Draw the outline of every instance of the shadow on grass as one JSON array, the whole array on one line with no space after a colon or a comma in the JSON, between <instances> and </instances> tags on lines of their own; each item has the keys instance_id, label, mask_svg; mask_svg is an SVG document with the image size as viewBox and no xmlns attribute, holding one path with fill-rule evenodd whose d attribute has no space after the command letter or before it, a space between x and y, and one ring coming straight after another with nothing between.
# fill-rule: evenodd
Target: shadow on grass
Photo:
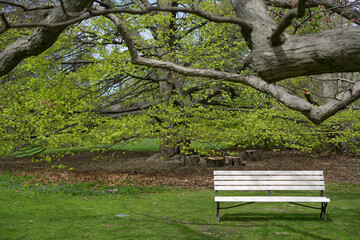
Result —
<instances>
[{"instance_id":1,"label":"shadow on grass","mask_svg":"<svg viewBox=\"0 0 360 240\"><path fill-rule=\"evenodd\" d=\"M291 226L291 224L296 226L296 221L300 221L309 222L309 224L314 224L318 223L323 224L328 224L322 219L320 219L319 214L305 213L298 213L294 214L282 212L278 214L270 213L246 213L246 215L240 213L236 214L225 214L220 217L221 222L238 222L243 223L249 227L249 222L254 223L254 227L261 226L263 225L263 222L273 222L271 226L283 229L284 231L289 232L300 234L306 238L313 239L328 240L332 240L326 236L321 236L317 235L312 232L305 229L297 228ZM288 221L289 224L280 224L275 221ZM328 217L326 221L331 222L331 218ZM256 224L258 221L259 225Z\"/></svg>"},{"instance_id":2,"label":"shadow on grass","mask_svg":"<svg viewBox=\"0 0 360 240\"><path fill-rule=\"evenodd\" d=\"M219 224L215 224L199 223L183 220L177 219L167 216L158 216L141 213L136 212L131 210L131 214L141 216L143 217L142 221L145 221L149 223L149 225L156 223L160 223L163 229L170 228L172 232L176 232L182 236L182 239L200 239L209 240L220 239L212 233L208 231ZM172 238L168 235L164 236L160 231L157 232L159 239L164 239L167 237Z\"/></svg>"},{"instance_id":3,"label":"shadow on grass","mask_svg":"<svg viewBox=\"0 0 360 240\"><path fill-rule=\"evenodd\" d=\"M247 228L258 227L262 227L269 224L263 222L272 221L271 226L275 229L282 229L283 232L291 234L302 235L306 239L332 240L327 236L321 236L313 232L300 227L296 228L296 221L305 221L311 224L318 222L322 224L327 224L321 219L319 219L319 215L315 214L305 214L307 213L292 215L287 213L275 214L271 213L267 214L262 214L252 213L244 215L240 214L225 214L221 219L220 223L202 223L177 219L167 216L157 216L146 214L132 212L137 215L143 216L145 221L161 223L164 226L168 226L172 231L176 231L183 235L184 239L204 239L208 240L213 239L219 239L215 232L211 233L209 229L217 230L225 226L221 222L227 222L225 224L227 230L229 227L238 228L242 226ZM275 221L289 221L283 224ZM294 227L290 226L294 223ZM160 237L164 235L159 234Z\"/></svg>"},{"instance_id":4,"label":"shadow on grass","mask_svg":"<svg viewBox=\"0 0 360 240\"><path fill-rule=\"evenodd\" d=\"M220 214L220 217L221 221L273 221L279 220L300 221L305 221L310 222L308 221L319 222L323 222L325 223L323 219L320 219L319 214L315 213L298 213L294 214L282 212L278 214L274 213L246 213L246 216L245 214L237 213L228 214L226 213L223 215ZM327 221L332 221L330 220L332 219L327 216Z\"/></svg>"},{"instance_id":5,"label":"shadow on grass","mask_svg":"<svg viewBox=\"0 0 360 240\"><path fill-rule=\"evenodd\" d=\"M329 236L321 236L317 235L312 232L308 231L305 229L301 229L292 227L288 225L274 224L275 227L282 228L285 230L283 231L295 232L302 235L303 236L307 239L311 239L328 240L332 240L334 239L327 237Z\"/></svg>"}]
</instances>

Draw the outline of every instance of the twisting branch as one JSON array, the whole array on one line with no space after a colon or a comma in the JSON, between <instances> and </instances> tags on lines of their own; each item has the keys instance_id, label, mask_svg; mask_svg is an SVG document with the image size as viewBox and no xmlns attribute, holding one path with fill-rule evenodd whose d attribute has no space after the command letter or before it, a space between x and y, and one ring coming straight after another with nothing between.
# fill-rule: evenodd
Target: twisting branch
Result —
<instances>
[{"instance_id":1,"label":"twisting branch","mask_svg":"<svg viewBox=\"0 0 360 240\"><path fill-rule=\"evenodd\" d=\"M36 23L9 24L9 28L26 28L43 27L52 28L68 26L76 23L93 17L98 16L114 13L125 13L137 15L143 15L147 14L151 12L170 12L175 13L180 12L193 14L203 18L214 22L225 23L230 23L239 25L244 31L249 32L252 30L251 25L244 21L238 18L217 16L212 14L210 14L203 10L199 9L176 7L169 7L151 6L147 7L142 10L137 10L126 8L121 8L103 9L97 6L90 9L84 9L79 13L74 14L67 11L66 15L73 18L71 20L53 23L45 23L47 22Z\"/></svg>"},{"instance_id":2,"label":"twisting branch","mask_svg":"<svg viewBox=\"0 0 360 240\"><path fill-rule=\"evenodd\" d=\"M5 16L5 12L4 11L0 11L0 14L1 20L4 24L4 25L3 29L0 30L0 34L6 31L9 27L10 26L8 21L7 20Z\"/></svg>"},{"instance_id":3,"label":"twisting branch","mask_svg":"<svg viewBox=\"0 0 360 240\"><path fill-rule=\"evenodd\" d=\"M67 10L66 11L65 5L63 1L64 0L60 0L60 5L62 10L65 15L70 17L73 18L77 18L81 16L83 14L90 11L86 8L79 12L73 13L75 12L71 12Z\"/></svg>"},{"instance_id":4,"label":"twisting branch","mask_svg":"<svg viewBox=\"0 0 360 240\"><path fill-rule=\"evenodd\" d=\"M289 11L285 16L279 23L277 27L273 32L270 39L272 44L275 46L282 45L280 44L284 41L281 38L281 36L286 29L291 23L294 18L296 17L300 18L304 16L305 12L305 1L307 0L299 0L298 5L297 7Z\"/></svg>"},{"instance_id":5,"label":"twisting branch","mask_svg":"<svg viewBox=\"0 0 360 240\"><path fill-rule=\"evenodd\" d=\"M21 8L22 10L26 12L31 11L44 10L48 10L54 8L54 6L44 6L30 7L26 7L25 5L17 3L5 1L0 1L0 4L4 4L12 6Z\"/></svg>"},{"instance_id":6,"label":"twisting branch","mask_svg":"<svg viewBox=\"0 0 360 240\"><path fill-rule=\"evenodd\" d=\"M359 0L356 0L352 2L348 2L348 3L344 5L340 2L342 1L328 0L307 0L305 4L305 7L313 7L324 6L325 8L326 9L336 13L344 17L354 23L358 25L360 25L360 12L357 10L359 5L360 5ZM293 8L294 6L294 0L265 0L266 4L271 6L285 8ZM296 3L295 6L297 5Z\"/></svg>"},{"instance_id":7,"label":"twisting branch","mask_svg":"<svg viewBox=\"0 0 360 240\"><path fill-rule=\"evenodd\" d=\"M60 6L56 6L51 12L42 23L37 25L51 25L55 23L60 23L61 27L53 28L40 28L33 31L32 35L27 37L20 38L8 46L0 53L0 76L3 76L8 73L13 69L24 59L30 56L38 55L40 53L51 47L58 37L64 30L68 26L67 23L70 17L63 14ZM70 11L79 12L86 8L89 8L93 2L93 0L67 0L68 4L66 6ZM16 24L17 27L21 27L26 26L26 24ZM8 23L9 27L12 27L13 23Z\"/></svg>"}]
</instances>

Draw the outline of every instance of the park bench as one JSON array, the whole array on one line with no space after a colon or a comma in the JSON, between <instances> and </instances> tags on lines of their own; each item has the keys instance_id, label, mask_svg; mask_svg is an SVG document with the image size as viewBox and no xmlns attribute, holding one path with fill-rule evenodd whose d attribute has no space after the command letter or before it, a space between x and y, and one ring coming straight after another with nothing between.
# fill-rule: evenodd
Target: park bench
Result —
<instances>
[{"instance_id":1,"label":"park bench","mask_svg":"<svg viewBox=\"0 0 360 240\"><path fill-rule=\"evenodd\" d=\"M258 202L286 202L302 206L321 210L320 217L324 216L325 223L327 221L326 216L326 208L331 199L324 197L324 193L325 187L323 173L322 171L214 171L214 188L216 191L215 201L217 204L217 215L218 221L220 221L220 217L219 213L220 209L227 209ZM261 196L219 196L219 191L258 191L263 190L267 191L267 195ZM320 190L320 196L281 196L282 191L286 191L290 190L312 190L310 191ZM243 202L241 204L225 207L220 207L220 203L225 203L228 202ZM321 203L321 208L301 204L299 203ZM280 192L276 192L275 196L271 191L280 190Z\"/></svg>"}]
</instances>

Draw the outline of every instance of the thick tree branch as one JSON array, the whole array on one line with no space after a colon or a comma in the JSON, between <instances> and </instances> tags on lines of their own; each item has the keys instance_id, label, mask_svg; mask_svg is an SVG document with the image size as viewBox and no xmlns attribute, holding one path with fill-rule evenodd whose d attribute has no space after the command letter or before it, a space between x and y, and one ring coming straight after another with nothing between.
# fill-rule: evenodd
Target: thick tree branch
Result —
<instances>
[{"instance_id":1,"label":"thick tree branch","mask_svg":"<svg viewBox=\"0 0 360 240\"><path fill-rule=\"evenodd\" d=\"M1 17L6 26L5 30L9 28L27 28L40 27L40 29L36 30L30 38L20 39L9 46L0 54L0 77L6 74L10 71L22 60L27 57L39 54L51 46L57 39L57 38L66 27L80 21L91 18L95 16L105 15L113 13L126 13L142 15L151 12L181 12L194 14L214 22L225 22L237 24L247 31L251 31L251 26L245 22L237 18L216 16L199 9L174 7L169 7L149 6L141 10L135 10L126 8L104 9L97 7L91 10L86 14L83 9L89 9L89 6L92 4L93 0L84 0L78 1L72 0L68 0L56 7L50 15L43 22L37 23L24 23L20 24L12 23L8 23L3 14Z\"/></svg>"},{"instance_id":2,"label":"thick tree branch","mask_svg":"<svg viewBox=\"0 0 360 240\"><path fill-rule=\"evenodd\" d=\"M11 2L7 1L0 1L0 4L4 4L7 5L21 8L22 10L26 12L30 11L45 10L51 9L55 7L53 6L46 5L44 6L26 7L25 5L18 3Z\"/></svg>"},{"instance_id":3,"label":"thick tree branch","mask_svg":"<svg viewBox=\"0 0 360 240\"><path fill-rule=\"evenodd\" d=\"M135 114L144 113L146 109L148 109L154 106L154 104L150 104L148 103L141 106L128 108L118 108L110 110L102 110L100 109L96 111L97 113L114 118L120 117L127 114Z\"/></svg>"},{"instance_id":4,"label":"thick tree branch","mask_svg":"<svg viewBox=\"0 0 360 240\"><path fill-rule=\"evenodd\" d=\"M300 18L304 16L305 12L305 0L299 0L298 5L297 7L289 11L282 20L278 23L277 27L273 32L270 38L271 41L274 46L278 46L284 42L281 38L281 36L288 26L290 26L294 18Z\"/></svg>"},{"instance_id":5,"label":"thick tree branch","mask_svg":"<svg viewBox=\"0 0 360 240\"><path fill-rule=\"evenodd\" d=\"M360 25L360 13L359 8L360 4L359 0L356 0L345 5L343 4L338 0L308 0L304 3L306 7L313 7L324 6L326 10L330 10L346 18L352 22L358 25ZM265 0L265 1L268 5L277 7L286 8L295 8L293 7L298 5L297 4L294 0ZM357 8L359 10L356 10L356 6Z\"/></svg>"},{"instance_id":6,"label":"thick tree branch","mask_svg":"<svg viewBox=\"0 0 360 240\"><path fill-rule=\"evenodd\" d=\"M5 16L5 12L4 11L0 11L0 16L2 23L3 21L4 27L4 28L0 30L0 34L10 27L10 23L8 21Z\"/></svg>"},{"instance_id":7,"label":"thick tree branch","mask_svg":"<svg viewBox=\"0 0 360 240\"><path fill-rule=\"evenodd\" d=\"M53 45L53 44L68 25L61 25L61 27L51 28L40 28L33 32L31 36L19 39L9 46L3 51L0 54L0 77L8 73L20 63L24 59L28 57L37 55L41 53ZM63 23L71 19L71 17L64 15L62 8L58 6L51 12L43 22L43 24L50 24ZM92 4L93 0L66 0L65 3L65 7L71 12L79 12L88 7Z\"/></svg>"},{"instance_id":8,"label":"thick tree branch","mask_svg":"<svg viewBox=\"0 0 360 240\"><path fill-rule=\"evenodd\" d=\"M276 29L276 25L272 18L269 16L267 6L263 0L231 0L232 5L236 13L237 18L244 22L248 22L251 23L251 31L246 31L246 29L242 28L241 29L242 34L248 45L250 49L254 49L268 44L272 33L273 29Z\"/></svg>"},{"instance_id":9,"label":"thick tree branch","mask_svg":"<svg viewBox=\"0 0 360 240\"><path fill-rule=\"evenodd\" d=\"M356 72L360 71L360 27L351 27L342 29L330 30L304 36L295 36L290 38L282 45L275 47L265 47L254 50L251 55L252 59L252 65L254 69L259 75L263 79L269 82L276 82L287 78L325 73L346 72Z\"/></svg>"},{"instance_id":10,"label":"thick tree branch","mask_svg":"<svg viewBox=\"0 0 360 240\"><path fill-rule=\"evenodd\" d=\"M137 10L126 8L103 9L96 6L94 9L88 9L86 14L83 8L79 14L71 13L71 11L67 11L65 15L73 19L63 21L53 22L30 23L12 24L14 23L9 24L9 28L28 28L41 27L54 28L68 26L75 23L97 16L101 16L109 14L126 13L136 15L144 15L153 12L169 12L176 13L180 12L193 14L213 22L225 23L229 23L236 24L243 28L245 31L250 32L252 28L251 29L251 25L245 22L238 18L230 17L226 17L218 16L210 14L203 10L190 8L174 7L149 6L141 10ZM86 2L92 2L91 0ZM60 9L64 9L61 6Z\"/></svg>"},{"instance_id":11,"label":"thick tree branch","mask_svg":"<svg viewBox=\"0 0 360 240\"><path fill-rule=\"evenodd\" d=\"M86 12L90 11L86 8L85 8L81 11L75 11L77 12L69 11L72 9L67 9L65 5L64 0L60 0L60 5L63 12L66 16L73 18L77 18L79 17Z\"/></svg>"}]
</instances>

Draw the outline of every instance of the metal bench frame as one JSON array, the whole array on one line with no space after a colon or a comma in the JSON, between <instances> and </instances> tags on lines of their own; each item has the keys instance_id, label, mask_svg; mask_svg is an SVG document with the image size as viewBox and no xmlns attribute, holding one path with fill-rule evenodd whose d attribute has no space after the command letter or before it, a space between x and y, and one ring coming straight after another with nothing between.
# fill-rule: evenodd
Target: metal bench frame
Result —
<instances>
[{"instance_id":1,"label":"metal bench frame","mask_svg":"<svg viewBox=\"0 0 360 240\"><path fill-rule=\"evenodd\" d=\"M287 202L305 207L321 210L320 219L324 216L324 221L327 222L326 213L326 208L331 199L324 197L324 193L325 187L323 173L322 171L214 171L214 188L216 191L215 201L217 204L217 217L220 222L220 209L227 209L246 205L258 202ZM311 197L307 196L302 197L296 196L272 196L270 192L274 190L297 190L308 190L312 191L316 190L320 190L320 196ZM219 196L219 191L259 191L264 190L268 191L268 196ZM220 207L220 202L244 202L246 203L225 207ZM302 204L305 202L317 202L322 204L320 208Z\"/></svg>"}]
</instances>

